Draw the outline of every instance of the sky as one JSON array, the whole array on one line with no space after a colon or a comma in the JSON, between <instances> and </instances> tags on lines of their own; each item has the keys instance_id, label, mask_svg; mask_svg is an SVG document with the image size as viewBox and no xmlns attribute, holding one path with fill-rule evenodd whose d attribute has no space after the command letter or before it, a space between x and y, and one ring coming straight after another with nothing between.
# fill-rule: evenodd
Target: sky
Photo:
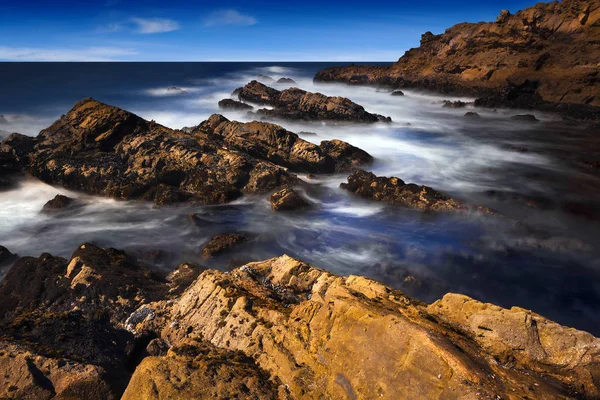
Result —
<instances>
[{"instance_id":1,"label":"sky","mask_svg":"<svg viewBox=\"0 0 600 400\"><path fill-rule=\"evenodd\" d=\"M538 1L516 0L469 0L463 1L433 0L359 1L353 0L223 1L139 0L60 1L0 0L0 61L389 61L395 61L408 49L418 46L421 34L427 31L438 33L459 22L494 21L502 8L514 12L532 5Z\"/></svg>"}]
</instances>

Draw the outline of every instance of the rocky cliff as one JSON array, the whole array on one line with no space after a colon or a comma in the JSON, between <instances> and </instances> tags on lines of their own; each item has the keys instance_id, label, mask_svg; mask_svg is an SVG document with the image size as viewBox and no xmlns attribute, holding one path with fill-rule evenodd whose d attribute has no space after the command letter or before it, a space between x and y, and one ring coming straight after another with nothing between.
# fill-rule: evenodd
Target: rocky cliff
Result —
<instances>
[{"instance_id":1,"label":"rocky cliff","mask_svg":"<svg viewBox=\"0 0 600 400\"><path fill-rule=\"evenodd\" d=\"M287 256L247 264L228 273L214 270L190 269L186 263L167 276L150 271L119 250L103 249L88 243L76 250L70 260L45 255L18 260L0 287L0 398L170 399L179 398L330 399L410 398L415 399L544 399L597 398L600 394L600 340L585 332L566 328L528 310L517 308L505 309L453 293L430 305L411 299L400 292L360 276L339 277Z\"/></svg>"},{"instance_id":2,"label":"rocky cliff","mask_svg":"<svg viewBox=\"0 0 600 400\"><path fill-rule=\"evenodd\" d=\"M428 32L422 35L420 47L408 50L394 65L387 67L356 66L329 68L317 73L314 80L327 82L336 81L354 84L373 84L400 88L404 87L426 89L444 93L465 94L485 97L479 105L531 107L569 111L583 117L592 117L600 108L600 0L565 0L561 2L541 3L513 14L504 9L495 22L465 23L458 24L437 35Z\"/></svg>"}]
</instances>

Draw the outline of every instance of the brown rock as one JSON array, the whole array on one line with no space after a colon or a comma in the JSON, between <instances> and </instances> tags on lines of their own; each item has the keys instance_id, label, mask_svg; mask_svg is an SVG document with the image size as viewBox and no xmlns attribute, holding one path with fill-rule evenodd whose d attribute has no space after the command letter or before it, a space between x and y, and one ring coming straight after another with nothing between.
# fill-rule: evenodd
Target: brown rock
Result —
<instances>
[{"instance_id":1,"label":"brown rock","mask_svg":"<svg viewBox=\"0 0 600 400\"><path fill-rule=\"evenodd\" d=\"M390 118L366 112L363 107L346 98L338 97L329 97L319 93L312 93L297 88L293 88L280 91L266 86L256 81L252 81L239 91L238 97L242 100L258 104L274 106L274 109L262 109L257 111L258 115L275 118L294 120L313 120L359 122L371 123L381 121L391 122Z\"/></svg>"},{"instance_id":2,"label":"brown rock","mask_svg":"<svg viewBox=\"0 0 600 400\"><path fill-rule=\"evenodd\" d=\"M215 236L208 241L204 246L201 253L203 259L209 259L222 254L243 243L249 241L249 236L244 234L221 234Z\"/></svg>"},{"instance_id":3,"label":"brown rock","mask_svg":"<svg viewBox=\"0 0 600 400\"><path fill-rule=\"evenodd\" d=\"M248 104L238 101L231 99L224 99L218 102L218 104L220 109L241 110L252 110L255 108L254 107Z\"/></svg>"},{"instance_id":4,"label":"brown rock","mask_svg":"<svg viewBox=\"0 0 600 400\"><path fill-rule=\"evenodd\" d=\"M319 146L322 150L326 154L336 161L335 170L337 172L351 171L357 167L369 165L373 162L373 157L365 151L340 140L335 139L328 141L322 141Z\"/></svg>"},{"instance_id":5,"label":"brown rock","mask_svg":"<svg viewBox=\"0 0 600 400\"><path fill-rule=\"evenodd\" d=\"M198 276L205 268L197 264L193 263L182 263L174 270L167 275L166 280L168 281L171 288L169 292L171 294L179 294L185 290Z\"/></svg>"},{"instance_id":6,"label":"brown rock","mask_svg":"<svg viewBox=\"0 0 600 400\"><path fill-rule=\"evenodd\" d=\"M407 184L399 178L378 177L372 173L360 170L356 170L353 174L348 177L348 183L342 183L340 187L364 198L378 201L382 201L396 205L400 205L425 211L467 211L469 208L460 202L445 195L427 186L419 186L415 184Z\"/></svg>"},{"instance_id":7,"label":"brown rock","mask_svg":"<svg viewBox=\"0 0 600 400\"><path fill-rule=\"evenodd\" d=\"M63 195L57 194L54 198L46 203L43 207L42 212L47 213L52 213L63 210L70 207L74 204L76 200Z\"/></svg>"},{"instance_id":8,"label":"brown rock","mask_svg":"<svg viewBox=\"0 0 600 400\"><path fill-rule=\"evenodd\" d=\"M269 379L269 375L256 366L254 361L243 353L218 348L206 342L191 340L187 340L169 350L166 356L145 358L137 368L122 398L124 400L151 399L176 399L180 398L197 399L254 399L259 400L266 399L273 400L286 398L278 396L278 387ZM285 394L285 387L280 390Z\"/></svg>"},{"instance_id":9,"label":"brown rock","mask_svg":"<svg viewBox=\"0 0 600 400\"><path fill-rule=\"evenodd\" d=\"M286 188L277 192L270 196L269 201L273 210L276 211L290 211L305 208L311 205L299 195L291 188Z\"/></svg>"},{"instance_id":10,"label":"brown rock","mask_svg":"<svg viewBox=\"0 0 600 400\"><path fill-rule=\"evenodd\" d=\"M459 23L438 36L428 32L422 36L420 47L409 50L392 66L356 66L327 68L316 74L315 81L333 81L400 88L408 87L431 90L444 93L484 96L475 104L490 107L508 106L518 108L535 108L566 113L577 118L598 120L599 116L600 98L598 91L598 67L600 31L598 25L600 18L600 0L568 0L560 2L540 3L512 15L504 9L495 23Z\"/></svg>"}]
</instances>

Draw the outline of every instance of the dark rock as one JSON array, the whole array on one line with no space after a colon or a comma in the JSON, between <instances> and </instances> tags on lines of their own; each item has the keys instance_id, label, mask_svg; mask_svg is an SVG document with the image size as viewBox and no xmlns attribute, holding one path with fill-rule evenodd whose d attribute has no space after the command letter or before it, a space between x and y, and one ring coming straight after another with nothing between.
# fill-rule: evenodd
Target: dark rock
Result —
<instances>
[{"instance_id":1,"label":"dark rock","mask_svg":"<svg viewBox=\"0 0 600 400\"><path fill-rule=\"evenodd\" d=\"M238 101L231 99L224 99L218 102L218 104L220 109L241 110L250 110L254 109L254 107L248 104Z\"/></svg>"},{"instance_id":2,"label":"dark rock","mask_svg":"<svg viewBox=\"0 0 600 400\"><path fill-rule=\"evenodd\" d=\"M146 348L146 352L148 353L148 356L156 357L159 356L166 356L170 347L168 343L164 339L156 338L151 340L148 344Z\"/></svg>"},{"instance_id":3,"label":"dark rock","mask_svg":"<svg viewBox=\"0 0 600 400\"><path fill-rule=\"evenodd\" d=\"M363 165L363 162L369 163L372 159L366 152L339 140L324 142L326 148L311 143L300 138L294 133L288 131L276 124L255 121L246 123L231 121L220 115L214 115L198 126L194 132L218 138L224 142L228 148L243 151L259 159L264 159L289 168L295 171L327 173L348 170L349 166Z\"/></svg>"},{"instance_id":4,"label":"dark rock","mask_svg":"<svg viewBox=\"0 0 600 400\"><path fill-rule=\"evenodd\" d=\"M249 241L249 236L244 234L220 234L210 239L204 246L201 254L203 259L210 259L216 256L220 255L245 242Z\"/></svg>"},{"instance_id":5,"label":"dark rock","mask_svg":"<svg viewBox=\"0 0 600 400\"><path fill-rule=\"evenodd\" d=\"M530 114L524 114L522 115L515 115L511 117L511 120L527 122L539 122L539 121L534 115Z\"/></svg>"},{"instance_id":6,"label":"dark rock","mask_svg":"<svg viewBox=\"0 0 600 400\"><path fill-rule=\"evenodd\" d=\"M297 135L306 136L318 136L317 133L305 131L301 131L297 133L299 134Z\"/></svg>"},{"instance_id":7,"label":"dark rock","mask_svg":"<svg viewBox=\"0 0 600 400\"><path fill-rule=\"evenodd\" d=\"M182 263L177 268L167 275L166 280L169 282L170 288L169 294L179 294L189 286L198 276L205 268L197 264L193 263Z\"/></svg>"},{"instance_id":8,"label":"dark rock","mask_svg":"<svg viewBox=\"0 0 600 400\"><path fill-rule=\"evenodd\" d=\"M470 103L468 103L461 101L450 101L446 100L445 102L444 100L443 108L464 108Z\"/></svg>"},{"instance_id":9,"label":"dark rock","mask_svg":"<svg viewBox=\"0 0 600 400\"><path fill-rule=\"evenodd\" d=\"M18 256L12 253L5 247L0 245L0 267L6 266L10 264L15 261L18 257Z\"/></svg>"},{"instance_id":10,"label":"dark rock","mask_svg":"<svg viewBox=\"0 0 600 400\"><path fill-rule=\"evenodd\" d=\"M273 83L276 81L271 77L266 75L260 74L259 74L257 78L257 80L260 82L269 83Z\"/></svg>"},{"instance_id":11,"label":"dark rock","mask_svg":"<svg viewBox=\"0 0 600 400\"><path fill-rule=\"evenodd\" d=\"M76 202L76 200L63 195L57 194L54 198L46 203L43 207L42 212L47 213L54 213L59 211L63 211L64 209L72 207Z\"/></svg>"},{"instance_id":12,"label":"dark rock","mask_svg":"<svg viewBox=\"0 0 600 400\"><path fill-rule=\"evenodd\" d=\"M239 99L253 103L272 106L274 109L261 109L257 111L258 115L275 118L294 120L313 120L357 122L373 123L380 121L390 121L389 118L366 112L363 107L346 98L340 97L329 97L320 93L312 93L296 88L292 88L281 91L266 86L256 81L252 81L241 89L238 95Z\"/></svg>"},{"instance_id":13,"label":"dark rock","mask_svg":"<svg viewBox=\"0 0 600 400\"><path fill-rule=\"evenodd\" d=\"M372 173L360 170L356 170L353 174L348 177L348 182L340 184L340 187L366 199L381 201L396 205L400 205L424 211L455 211L464 212L471 209L462 203L439 192L427 186L421 186L414 184L407 184L399 178L378 177ZM478 211L487 212L492 211L479 206Z\"/></svg>"},{"instance_id":14,"label":"dark rock","mask_svg":"<svg viewBox=\"0 0 600 400\"><path fill-rule=\"evenodd\" d=\"M293 189L289 188L285 188L273 194L269 199L273 210L276 211L289 211L296 210L309 207L310 205L306 200L296 193Z\"/></svg>"},{"instance_id":15,"label":"dark rock","mask_svg":"<svg viewBox=\"0 0 600 400\"><path fill-rule=\"evenodd\" d=\"M468 118L480 119L480 115L478 113L474 112L466 112L464 116Z\"/></svg>"},{"instance_id":16,"label":"dark rock","mask_svg":"<svg viewBox=\"0 0 600 400\"><path fill-rule=\"evenodd\" d=\"M280 84L287 84L296 85L297 83L293 79L289 78L282 77L275 83Z\"/></svg>"},{"instance_id":17,"label":"dark rock","mask_svg":"<svg viewBox=\"0 0 600 400\"><path fill-rule=\"evenodd\" d=\"M405 96L405 94L400 90L395 90L390 94L393 96Z\"/></svg>"},{"instance_id":18,"label":"dark rock","mask_svg":"<svg viewBox=\"0 0 600 400\"><path fill-rule=\"evenodd\" d=\"M221 137L196 132L193 136L182 131L170 129L150 121L146 121L131 113L87 98L76 104L72 110L34 138L34 148L28 156L27 171L46 182L94 194L126 199L154 200L156 204L168 204L189 201L212 204L228 202L239 197L245 192L269 191L288 183L296 182L297 178L275 164L261 160L239 151L227 151ZM22 158L18 151L30 142L19 140L21 146L12 146L13 153ZM4 149L10 137L2 143ZM268 181L263 178L269 176Z\"/></svg>"}]
</instances>

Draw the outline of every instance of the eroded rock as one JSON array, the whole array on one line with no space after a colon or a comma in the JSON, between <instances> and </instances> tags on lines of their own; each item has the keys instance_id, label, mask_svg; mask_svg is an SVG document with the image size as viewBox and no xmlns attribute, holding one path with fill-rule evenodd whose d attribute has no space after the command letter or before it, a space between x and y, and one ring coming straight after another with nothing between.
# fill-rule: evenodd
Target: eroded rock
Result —
<instances>
[{"instance_id":1,"label":"eroded rock","mask_svg":"<svg viewBox=\"0 0 600 400\"><path fill-rule=\"evenodd\" d=\"M320 93L313 93L297 88L292 88L281 91L271 88L257 81L252 81L242 88L237 94L239 99L256 104L267 105L274 107L273 109L260 109L255 114L267 117L291 120L354 122L372 123L380 121L391 121L390 117L385 117L367 112L363 107L346 98L340 97L329 97Z\"/></svg>"},{"instance_id":2,"label":"eroded rock","mask_svg":"<svg viewBox=\"0 0 600 400\"><path fill-rule=\"evenodd\" d=\"M231 250L235 247L247 241L251 238L245 234L232 234L223 234L217 235L211 238L204 246L201 253L203 259L210 259Z\"/></svg>"},{"instance_id":3,"label":"eroded rock","mask_svg":"<svg viewBox=\"0 0 600 400\"><path fill-rule=\"evenodd\" d=\"M44 213L50 214L62 211L73 206L76 202L76 200L72 198L62 195L58 194L51 200L50 200L43 206L42 211Z\"/></svg>"},{"instance_id":4,"label":"eroded rock","mask_svg":"<svg viewBox=\"0 0 600 400\"><path fill-rule=\"evenodd\" d=\"M255 108L254 107L248 104L238 101L231 99L224 99L220 101L219 101L218 105L220 109L225 109L242 111L247 110L252 110Z\"/></svg>"},{"instance_id":5,"label":"eroded rock","mask_svg":"<svg viewBox=\"0 0 600 400\"><path fill-rule=\"evenodd\" d=\"M309 207L311 205L294 190L290 188L286 188L272 194L269 199L271 206L274 211L289 211L296 210Z\"/></svg>"}]
</instances>

